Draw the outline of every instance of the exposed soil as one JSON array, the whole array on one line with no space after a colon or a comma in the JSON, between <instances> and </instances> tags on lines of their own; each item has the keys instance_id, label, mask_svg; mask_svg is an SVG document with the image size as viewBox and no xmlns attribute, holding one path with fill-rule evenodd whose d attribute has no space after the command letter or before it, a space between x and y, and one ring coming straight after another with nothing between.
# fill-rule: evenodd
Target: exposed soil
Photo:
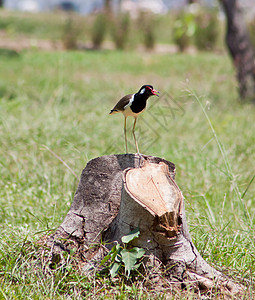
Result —
<instances>
[{"instance_id":1,"label":"exposed soil","mask_svg":"<svg viewBox=\"0 0 255 300\"><path fill-rule=\"evenodd\" d=\"M25 49L38 49L47 51L58 50L63 50L63 46L61 41L54 41L41 39L37 39L29 37L23 35L17 36L13 36L13 37L6 34L5 31L0 31L0 48L3 48L13 50L19 52Z\"/></svg>"}]
</instances>

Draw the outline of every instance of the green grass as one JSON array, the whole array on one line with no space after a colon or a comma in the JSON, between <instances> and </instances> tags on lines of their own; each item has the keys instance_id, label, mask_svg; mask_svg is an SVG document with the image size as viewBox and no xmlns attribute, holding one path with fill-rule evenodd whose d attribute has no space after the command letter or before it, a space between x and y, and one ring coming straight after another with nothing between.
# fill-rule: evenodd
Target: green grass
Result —
<instances>
[{"instance_id":1,"label":"green grass","mask_svg":"<svg viewBox=\"0 0 255 300\"><path fill-rule=\"evenodd\" d=\"M121 115L108 116L108 112L123 94L137 91L142 84L150 83L163 94L160 99L150 98L147 111L138 119L137 135L142 153L163 157L175 163L177 170L176 180L184 195L189 226L194 241L199 251L210 264L241 282L251 288L255 274L254 251L254 221L255 165L254 106L239 104L232 65L227 56L209 53L162 55L143 53L109 51L91 52L54 52L24 51L20 55L6 56L1 61L0 78L0 135L1 139L0 158L0 221L1 234L0 253L0 299L77 299L81 297L104 299L116 293L115 299L161 299L165 295L157 296L138 283L128 286L121 284L113 285L106 279L95 278L92 282L72 268L72 256L69 265L58 269L45 276L36 264L37 248L36 241L48 230L56 228L60 225L71 204L82 170L90 159L107 154L124 153L123 119ZM130 132L129 141L130 151L136 151ZM131 118L127 123L132 126Z\"/></svg>"}]
</instances>

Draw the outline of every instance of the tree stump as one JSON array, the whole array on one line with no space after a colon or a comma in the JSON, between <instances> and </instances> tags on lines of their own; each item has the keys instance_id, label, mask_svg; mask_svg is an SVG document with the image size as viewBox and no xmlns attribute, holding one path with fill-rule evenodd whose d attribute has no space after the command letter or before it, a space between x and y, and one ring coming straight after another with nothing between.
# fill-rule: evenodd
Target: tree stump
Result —
<instances>
[{"instance_id":1,"label":"tree stump","mask_svg":"<svg viewBox=\"0 0 255 300\"><path fill-rule=\"evenodd\" d=\"M100 247L100 240L106 241L109 249L113 246L116 241L121 242L121 238L135 228L139 226L140 236L131 242L131 246L142 247L146 252L147 261L146 266L152 270L155 265L165 270L164 276L166 280L177 283L183 287L188 284L198 290L216 290L233 295L242 292L242 287L236 284L221 273L208 265L198 252L190 236L185 215L184 200L181 192L174 180L175 174L175 165L161 158L135 154L126 154L124 155L113 155L100 157L89 161L83 172L71 207L60 227L46 241L52 252L51 261L55 262L60 260L62 251L68 251L75 246L78 250L81 259L84 263L83 271L87 270L92 264L94 268L99 264L106 252L105 247ZM150 276L157 276L151 272Z\"/></svg>"}]
</instances>

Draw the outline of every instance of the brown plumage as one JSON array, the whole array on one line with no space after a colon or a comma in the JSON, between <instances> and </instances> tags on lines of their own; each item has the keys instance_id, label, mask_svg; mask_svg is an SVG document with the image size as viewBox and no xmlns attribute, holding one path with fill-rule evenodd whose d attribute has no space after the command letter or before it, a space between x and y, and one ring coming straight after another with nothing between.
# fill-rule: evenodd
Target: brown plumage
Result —
<instances>
[{"instance_id":1,"label":"brown plumage","mask_svg":"<svg viewBox=\"0 0 255 300\"><path fill-rule=\"evenodd\" d=\"M134 94L131 94L127 95L121 98L110 112L110 114L118 113L119 112L123 112L125 110L124 107L129 104L130 100L133 95Z\"/></svg>"}]
</instances>

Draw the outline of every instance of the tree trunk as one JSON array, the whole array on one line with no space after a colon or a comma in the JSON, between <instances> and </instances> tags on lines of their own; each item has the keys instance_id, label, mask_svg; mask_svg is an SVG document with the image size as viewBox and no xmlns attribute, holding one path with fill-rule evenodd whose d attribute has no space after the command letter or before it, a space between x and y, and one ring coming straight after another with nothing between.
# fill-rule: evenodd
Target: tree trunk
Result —
<instances>
[{"instance_id":1,"label":"tree trunk","mask_svg":"<svg viewBox=\"0 0 255 300\"><path fill-rule=\"evenodd\" d=\"M220 0L223 6L227 19L227 23L226 42L230 53L234 62L237 74L237 78L239 83L239 93L242 100L250 100L255 101L255 61L254 50L252 46L242 13L237 0Z\"/></svg>"},{"instance_id":2,"label":"tree trunk","mask_svg":"<svg viewBox=\"0 0 255 300\"><path fill-rule=\"evenodd\" d=\"M104 10L106 14L111 15L112 9L112 0L104 0Z\"/></svg>"},{"instance_id":3,"label":"tree trunk","mask_svg":"<svg viewBox=\"0 0 255 300\"><path fill-rule=\"evenodd\" d=\"M104 156L91 160L83 171L72 205L63 222L56 232L49 237L46 242L51 251L51 262L59 262L62 258L61 252L68 251L73 247L78 248L80 259L83 263L83 273L91 269L95 270L108 250L100 245L101 240L106 242L109 250L117 240L121 244L121 237L129 233L132 229L139 227L140 234L138 238L131 242L129 246L137 246L143 248L146 252L147 261L145 265L148 270L149 279L156 278L156 285L161 284L163 271L165 280L183 287L192 284L197 291L219 290L224 293L238 294L242 292L242 288L231 281L224 275L207 264L198 252L190 236L185 215L184 202L182 194L174 180L175 172L174 164L160 158L141 155L128 154Z\"/></svg>"}]
</instances>

